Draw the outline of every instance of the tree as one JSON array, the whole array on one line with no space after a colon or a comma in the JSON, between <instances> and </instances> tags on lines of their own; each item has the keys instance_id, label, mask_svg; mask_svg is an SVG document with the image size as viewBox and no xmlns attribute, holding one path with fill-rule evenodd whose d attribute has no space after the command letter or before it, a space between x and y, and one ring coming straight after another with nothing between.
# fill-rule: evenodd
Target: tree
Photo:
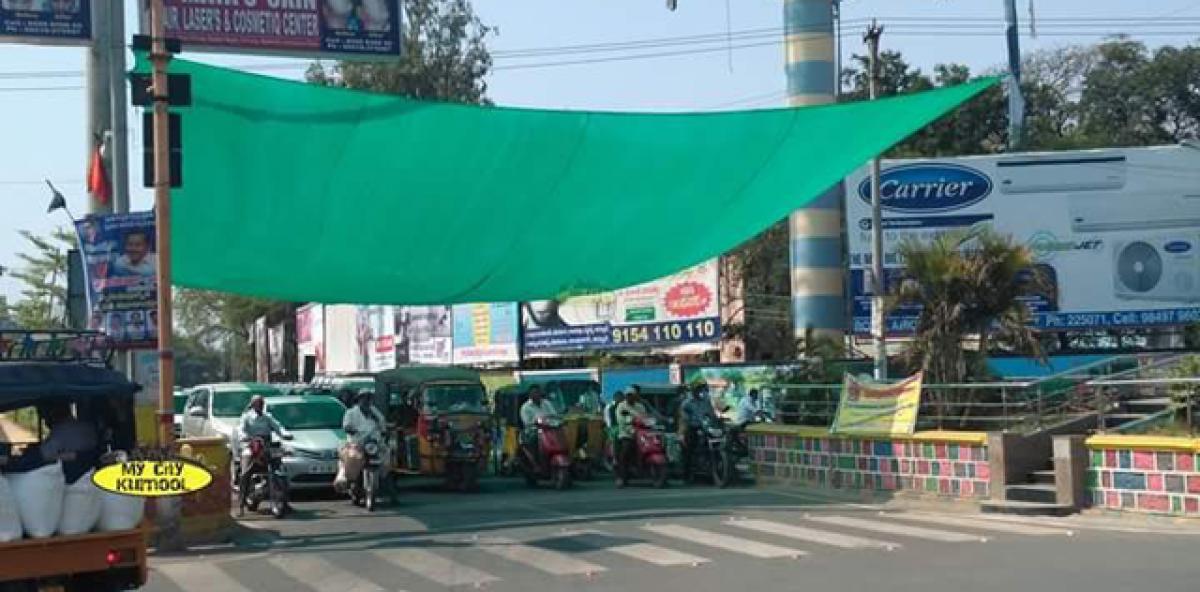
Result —
<instances>
[{"instance_id":1,"label":"tree","mask_svg":"<svg viewBox=\"0 0 1200 592\"><path fill-rule=\"evenodd\" d=\"M405 27L401 59L395 62L375 63L342 61L327 69L322 64L312 64L307 73L308 80L313 83L404 95L415 99L444 100L471 103L486 103L486 76L492 65L491 57L485 45L486 37L495 30L484 25L474 13L468 0L404 0Z\"/></svg>"},{"instance_id":2,"label":"tree","mask_svg":"<svg viewBox=\"0 0 1200 592\"><path fill-rule=\"evenodd\" d=\"M904 265L904 278L887 297L887 307L892 310L899 305L919 305L921 310L915 333L903 356L911 367L923 370L928 381L934 383L957 383L987 374L982 360L995 345L1015 353L1042 355L1036 332L1030 326L1031 314L1023 298L1048 292L1046 281L1035 269L1033 255L1027 248L989 230L947 232L929 243L910 240L902 243L898 250ZM963 346L970 335L978 336L979 357L971 363Z\"/></svg>"},{"instance_id":3,"label":"tree","mask_svg":"<svg viewBox=\"0 0 1200 592\"><path fill-rule=\"evenodd\" d=\"M277 323L285 320L295 310L289 302L259 299L232 294L199 290L179 289L174 292L176 319L181 339L190 340L190 348L185 354L194 353L207 360L226 360L226 375L232 379L250 379L254 377L254 365L253 352L249 345L252 324L260 317L267 317L269 322ZM181 360L181 365L192 360Z\"/></svg>"},{"instance_id":4,"label":"tree","mask_svg":"<svg viewBox=\"0 0 1200 592\"><path fill-rule=\"evenodd\" d=\"M37 235L27 230L22 230L18 233L30 243L33 251L17 253L17 257L24 263L24 267L11 275L24 284L22 291L23 299L11 308L17 324L24 328L39 329L63 328L66 324L67 251L76 247L75 235L67 229L60 228L55 230L47 237Z\"/></svg>"}]
</instances>

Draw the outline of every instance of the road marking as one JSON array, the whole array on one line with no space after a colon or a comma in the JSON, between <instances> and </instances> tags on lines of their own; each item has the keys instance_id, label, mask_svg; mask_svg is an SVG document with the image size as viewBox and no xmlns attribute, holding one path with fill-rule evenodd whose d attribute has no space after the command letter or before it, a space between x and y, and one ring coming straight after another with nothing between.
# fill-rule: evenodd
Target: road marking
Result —
<instances>
[{"instance_id":1,"label":"road marking","mask_svg":"<svg viewBox=\"0 0 1200 592\"><path fill-rule=\"evenodd\" d=\"M215 565L207 563L177 563L156 566L154 570L178 587L186 592L209 592L215 590L219 590L227 592L251 592L239 583L228 574Z\"/></svg>"},{"instance_id":2,"label":"road marking","mask_svg":"<svg viewBox=\"0 0 1200 592\"><path fill-rule=\"evenodd\" d=\"M901 545L894 543L804 527L758 519L740 519L726 522L732 526L799 540L851 549L862 548L880 548L890 550L899 549Z\"/></svg>"},{"instance_id":3,"label":"road marking","mask_svg":"<svg viewBox=\"0 0 1200 592\"><path fill-rule=\"evenodd\" d=\"M807 516L809 520L830 524L905 536L945 542L981 542L985 541L984 537L957 532L941 530L842 516Z\"/></svg>"},{"instance_id":4,"label":"road marking","mask_svg":"<svg viewBox=\"0 0 1200 592\"><path fill-rule=\"evenodd\" d=\"M520 543L512 539L504 537L488 537L479 539L479 548L484 551L518 563L526 565L553 575L590 575L601 572L606 571L605 567L570 557L564 554Z\"/></svg>"},{"instance_id":5,"label":"road marking","mask_svg":"<svg viewBox=\"0 0 1200 592\"><path fill-rule=\"evenodd\" d=\"M687 541L694 543L761 558L800 557L808 554L803 551L769 544L680 525L664 524L660 525L645 525L641 529L658 534Z\"/></svg>"},{"instance_id":6,"label":"road marking","mask_svg":"<svg viewBox=\"0 0 1200 592\"><path fill-rule=\"evenodd\" d=\"M468 566L463 565L426 550L413 548L390 548L375 550L374 554L390 564L418 575L446 587L470 585L478 587L491 582L500 581L495 576Z\"/></svg>"},{"instance_id":7,"label":"road marking","mask_svg":"<svg viewBox=\"0 0 1200 592\"><path fill-rule=\"evenodd\" d=\"M319 555L307 553L302 555L292 554L275 555L268 559L269 563L295 579L307 585L317 592L386 592L384 588L349 571L333 564ZM223 590L218 586L207 590Z\"/></svg>"},{"instance_id":8,"label":"road marking","mask_svg":"<svg viewBox=\"0 0 1200 592\"><path fill-rule=\"evenodd\" d=\"M707 558L648 543L640 542L614 545L597 545L597 550L616 553L623 556L661 566L698 565L711 562ZM612 538L618 538L611 534L596 530L578 530L565 532L563 536L570 537L588 536Z\"/></svg>"},{"instance_id":9,"label":"road marking","mask_svg":"<svg viewBox=\"0 0 1200 592\"><path fill-rule=\"evenodd\" d=\"M914 513L881 514L885 518L915 521L965 528L970 528L1017 534L1040 536L1051 535L1071 535L1070 530L1010 522L1003 522L991 520L932 514Z\"/></svg>"}]
</instances>

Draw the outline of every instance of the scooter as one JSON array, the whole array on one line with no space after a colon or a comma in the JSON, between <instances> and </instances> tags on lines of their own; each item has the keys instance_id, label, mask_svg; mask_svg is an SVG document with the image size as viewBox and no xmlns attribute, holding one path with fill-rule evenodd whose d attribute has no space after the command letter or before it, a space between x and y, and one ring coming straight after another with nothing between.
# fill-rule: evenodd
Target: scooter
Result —
<instances>
[{"instance_id":1,"label":"scooter","mask_svg":"<svg viewBox=\"0 0 1200 592\"><path fill-rule=\"evenodd\" d=\"M519 465L528 486L536 486L539 480L550 480L558 490L569 488L572 481L571 460L568 450L562 420L542 417L538 419L534 426L537 431L537 450L532 450L522 445Z\"/></svg>"},{"instance_id":2,"label":"scooter","mask_svg":"<svg viewBox=\"0 0 1200 592\"><path fill-rule=\"evenodd\" d=\"M645 418L635 418L633 424L634 429L635 457L631 466L627 467L625 477L649 478L655 488L661 488L666 486L668 477L667 460L663 430L656 419L649 417Z\"/></svg>"},{"instance_id":3,"label":"scooter","mask_svg":"<svg viewBox=\"0 0 1200 592\"><path fill-rule=\"evenodd\" d=\"M355 480L350 484L349 492L352 503L357 506L365 507L366 511L373 512L376 506L381 481L382 459L382 449L378 440L372 436L359 443L351 444L363 458L363 466Z\"/></svg>"},{"instance_id":4,"label":"scooter","mask_svg":"<svg viewBox=\"0 0 1200 592\"><path fill-rule=\"evenodd\" d=\"M729 486L737 480L736 456L737 458L735 438L730 437L724 424L718 419L706 417L700 427L695 429L693 447L691 451L691 474L685 476L690 478L699 475L711 477L713 484L721 488Z\"/></svg>"},{"instance_id":5,"label":"scooter","mask_svg":"<svg viewBox=\"0 0 1200 592\"><path fill-rule=\"evenodd\" d=\"M287 476L284 472L280 452L271 450L280 448L279 444L273 441L269 443L262 437L254 437L248 443L250 467L247 475L240 479L239 494L239 515L243 515L246 508L255 513L263 501L269 501L271 514L277 518L282 518L289 510L289 488Z\"/></svg>"}]
</instances>

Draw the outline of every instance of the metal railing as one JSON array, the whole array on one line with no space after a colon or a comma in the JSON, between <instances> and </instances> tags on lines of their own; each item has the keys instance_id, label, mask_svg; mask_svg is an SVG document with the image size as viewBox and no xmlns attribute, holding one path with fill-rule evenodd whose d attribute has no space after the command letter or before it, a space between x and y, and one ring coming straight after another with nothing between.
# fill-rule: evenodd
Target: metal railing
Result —
<instances>
[{"instance_id":1,"label":"metal railing","mask_svg":"<svg viewBox=\"0 0 1200 592\"><path fill-rule=\"evenodd\" d=\"M1200 355L1185 354L1166 357L1138 368L1089 381L1086 386L1091 390L1098 416L1098 431L1105 432L1112 430L1127 433L1157 428L1164 433L1197 434L1196 407L1200 392ZM1109 425L1113 418L1127 421Z\"/></svg>"}]
</instances>

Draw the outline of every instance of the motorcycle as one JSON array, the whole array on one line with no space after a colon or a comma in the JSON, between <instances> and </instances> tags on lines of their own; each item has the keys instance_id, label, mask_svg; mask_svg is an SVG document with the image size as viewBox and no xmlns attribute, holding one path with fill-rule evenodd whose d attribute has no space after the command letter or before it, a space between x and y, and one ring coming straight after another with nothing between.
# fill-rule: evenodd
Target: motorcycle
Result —
<instances>
[{"instance_id":1,"label":"motorcycle","mask_svg":"<svg viewBox=\"0 0 1200 592\"><path fill-rule=\"evenodd\" d=\"M713 484L722 489L736 482L737 476L736 462L738 446L736 437L731 437L725 425L718 419L706 417L699 428L694 428L693 439L693 446L691 450L691 473L688 478L698 475L703 475L711 477Z\"/></svg>"},{"instance_id":2,"label":"motorcycle","mask_svg":"<svg viewBox=\"0 0 1200 592\"><path fill-rule=\"evenodd\" d=\"M635 418L633 423L635 452L633 461L630 466L626 468L626 478L633 476L650 479L655 488L665 487L667 483L667 458L663 430L655 418Z\"/></svg>"},{"instance_id":3,"label":"motorcycle","mask_svg":"<svg viewBox=\"0 0 1200 592\"><path fill-rule=\"evenodd\" d=\"M254 437L248 443L250 467L240 469L249 472L240 479L239 494L239 515L243 515L246 508L255 513L263 501L269 501L271 515L280 519L288 512L289 488L287 476L283 469L281 455L277 450L281 445L273 441L269 443L262 437Z\"/></svg>"},{"instance_id":4,"label":"motorcycle","mask_svg":"<svg viewBox=\"0 0 1200 592\"><path fill-rule=\"evenodd\" d=\"M357 506L365 507L366 511L373 512L376 506L377 498L380 487L383 461L382 454L382 448L378 439L373 436L366 438L363 442L348 444L354 449L354 453L363 459L363 465L357 476L349 486L349 493L352 503Z\"/></svg>"},{"instance_id":5,"label":"motorcycle","mask_svg":"<svg viewBox=\"0 0 1200 592\"><path fill-rule=\"evenodd\" d=\"M750 455L749 444L745 428L750 425L758 423L774 423L774 417L772 413L766 410L755 411L754 417L745 424L732 426L727 429L728 448L732 462L734 474L749 470L749 465L747 461Z\"/></svg>"},{"instance_id":6,"label":"motorcycle","mask_svg":"<svg viewBox=\"0 0 1200 592\"><path fill-rule=\"evenodd\" d=\"M567 446L566 437L561 419L543 417L538 419L534 426L537 431L537 450L531 450L526 446L521 447L520 466L526 482L531 487L536 486L539 480L550 480L558 490L569 488L572 480L571 461Z\"/></svg>"}]
</instances>

